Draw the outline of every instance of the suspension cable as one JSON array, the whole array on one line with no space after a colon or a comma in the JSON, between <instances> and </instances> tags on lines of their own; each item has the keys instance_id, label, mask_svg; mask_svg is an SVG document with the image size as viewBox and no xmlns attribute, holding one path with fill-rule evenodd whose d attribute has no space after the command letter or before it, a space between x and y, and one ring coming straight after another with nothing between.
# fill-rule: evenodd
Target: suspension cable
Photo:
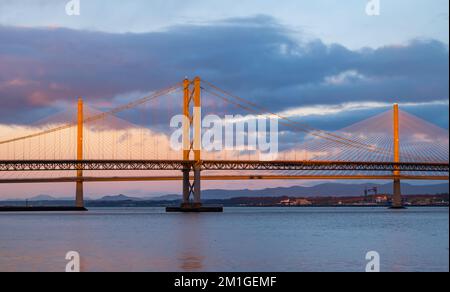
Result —
<instances>
[{"instance_id":1,"label":"suspension cable","mask_svg":"<svg viewBox=\"0 0 450 292\"><path fill-rule=\"evenodd\" d=\"M88 123L103 119L110 115L114 115L121 112L135 107L157 98L161 96L169 94L181 88L181 83L177 83L177 84L173 86L163 90L158 91L151 95L118 107L106 112L89 117L84 120L84 123ZM42 136L59 131L71 128L77 125L76 123L70 123L64 125L43 131L36 133L8 140L0 141L0 145L2 145L33 138Z\"/></svg>"}]
</instances>

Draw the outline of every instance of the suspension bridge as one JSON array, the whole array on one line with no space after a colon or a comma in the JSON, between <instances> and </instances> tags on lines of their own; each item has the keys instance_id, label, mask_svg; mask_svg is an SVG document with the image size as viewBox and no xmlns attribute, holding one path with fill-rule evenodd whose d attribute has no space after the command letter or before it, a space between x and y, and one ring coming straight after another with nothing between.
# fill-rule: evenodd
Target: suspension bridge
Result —
<instances>
[{"instance_id":1,"label":"suspension bridge","mask_svg":"<svg viewBox=\"0 0 450 292\"><path fill-rule=\"evenodd\" d=\"M449 167L448 156L449 142L448 131L403 111L395 104L393 109L335 132L323 131L299 121L296 110L279 113L232 94L198 77L193 80L187 80L140 98L126 97L129 102L117 107L104 105L109 109L102 111L85 106L81 97L75 110L70 109L27 126L14 126L10 133L0 139L0 184L51 183L65 183L72 182L76 185L75 200L77 208L84 208L84 182L181 181L183 201L180 211L194 211L202 208L201 181L279 180L390 180L394 182L392 208L402 208L401 180L449 180ZM203 142L202 116L206 114L222 116L227 113L276 118L279 123L280 149L276 160L261 160L261 151L251 148L246 148L234 141L229 149L204 149ZM167 126L171 117L180 113L186 120L182 125L181 149L172 148Z\"/></svg>"}]
</instances>

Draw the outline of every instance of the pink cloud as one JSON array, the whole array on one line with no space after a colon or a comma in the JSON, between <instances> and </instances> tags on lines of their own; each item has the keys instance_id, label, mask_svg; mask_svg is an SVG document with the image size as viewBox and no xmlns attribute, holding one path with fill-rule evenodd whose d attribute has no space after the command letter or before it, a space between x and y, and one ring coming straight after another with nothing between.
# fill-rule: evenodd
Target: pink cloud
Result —
<instances>
[{"instance_id":1,"label":"pink cloud","mask_svg":"<svg viewBox=\"0 0 450 292\"><path fill-rule=\"evenodd\" d=\"M34 106L46 106L51 105L51 100L48 95L44 92L40 91L35 91L37 92L33 92L27 99L30 104Z\"/></svg>"}]
</instances>

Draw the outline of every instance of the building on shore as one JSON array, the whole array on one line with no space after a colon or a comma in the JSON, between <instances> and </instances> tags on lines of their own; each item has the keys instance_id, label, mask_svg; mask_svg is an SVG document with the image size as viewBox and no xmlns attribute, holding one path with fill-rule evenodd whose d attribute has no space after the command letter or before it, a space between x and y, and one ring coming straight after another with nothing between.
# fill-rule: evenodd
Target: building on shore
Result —
<instances>
[{"instance_id":1,"label":"building on shore","mask_svg":"<svg viewBox=\"0 0 450 292\"><path fill-rule=\"evenodd\" d=\"M288 199L282 200L280 203L280 205L285 206L310 206L314 204L310 201L306 199L300 198L290 198Z\"/></svg>"}]
</instances>

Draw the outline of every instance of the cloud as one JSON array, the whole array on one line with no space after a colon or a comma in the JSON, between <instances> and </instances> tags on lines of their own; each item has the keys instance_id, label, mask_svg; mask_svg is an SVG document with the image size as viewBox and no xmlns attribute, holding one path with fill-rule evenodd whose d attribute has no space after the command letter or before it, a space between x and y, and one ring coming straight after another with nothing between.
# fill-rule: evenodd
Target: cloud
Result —
<instances>
[{"instance_id":1,"label":"cloud","mask_svg":"<svg viewBox=\"0 0 450 292\"><path fill-rule=\"evenodd\" d=\"M366 80L367 79L366 77L355 70L347 70L349 71L342 72L336 75L330 76L325 77L325 84L330 85L336 85L336 86L353 83Z\"/></svg>"},{"instance_id":2,"label":"cloud","mask_svg":"<svg viewBox=\"0 0 450 292\"><path fill-rule=\"evenodd\" d=\"M395 102L424 104L448 101L448 46L438 41L428 40L412 41L406 44L388 46L376 49L350 50L339 44L326 44L319 40L302 42L291 36L291 31L268 16L257 16L252 18L230 19L217 22L170 27L163 31L138 34L120 34L62 29L0 27L0 98L2 105L0 112L0 123L27 123L44 116L67 103L73 103L77 96L84 96L91 104L98 105L117 103L137 92L150 92L178 82L186 76L192 77L197 75L241 96L279 112L293 111L301 105L300 118L308 110L340 113L369 105L388 104ZM448 110L443 114L448 116Z\"/></svg>"},{"instance_id":3,"label":"cloud","mask_svg":"<svg viewBox=\"0 0 450 292\"><path fill-rule=\"evenodd\" d=\"M353 102L349 103L345 103L336 105L320 105L305 107L301 107L290 109L278 114L284 117L293 118L297 117L320 116L337 115L335 114L349 113L355 111L382 109L389 110L392 106L392 104L384 102ZM448 100L444 101L416 102L408 102L400 104L403 107L409 107L432 106L449 106Z\"/></svg>"}]
</instances>

